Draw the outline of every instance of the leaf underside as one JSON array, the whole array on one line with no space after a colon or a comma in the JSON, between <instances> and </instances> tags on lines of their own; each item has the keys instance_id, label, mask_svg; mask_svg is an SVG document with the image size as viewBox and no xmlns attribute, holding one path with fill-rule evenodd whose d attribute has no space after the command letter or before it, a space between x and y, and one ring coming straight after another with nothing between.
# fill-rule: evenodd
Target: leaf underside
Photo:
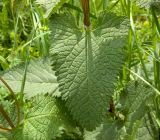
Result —
<instances>
[{"instance_id":1,"label":"leaf underside","mask_svg":"<svg viewBox=\"0 0 160 140\"><path fill-rule=\"evenodd\" d=\"M113 95L114 87L114 83L116 82L119 70L120 70L123 64L123 48L126 43L126 37L128 33L128 20L123 17L119 17L114 14L109 13L107 14L101 14L97 21L97 27L91 31L85 31L81 29L76 26L74 17L69 14L55 15L51 18L50 28L52 32L51 37L51 43L52 43L50 51L51 51L53 64L56 71L57 78L59 85L60 91L64 100L66 100L66 105L69 109L75 120L79 122L82 126L89 130L93 129L102 121L103 117L107 111L111 96Z\"/></svg>"}]
</instances>

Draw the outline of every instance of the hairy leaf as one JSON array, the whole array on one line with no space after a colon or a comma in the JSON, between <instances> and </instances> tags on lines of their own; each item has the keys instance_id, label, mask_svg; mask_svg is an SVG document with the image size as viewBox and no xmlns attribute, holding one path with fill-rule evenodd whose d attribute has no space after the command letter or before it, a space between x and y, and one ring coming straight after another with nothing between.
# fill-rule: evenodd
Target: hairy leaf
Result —
<instances>
[{"instance_id":1,"label":"hairy leaf","mask_svg":"<svg viewBox=\"0 0 160 140\"><path fill-rule=\"evenodd\" d=\"M51 68L49 61L37 60L33 60L29 63L27 71L27 76L26 78L24 91L26 99L42 93L43 94L48 93L53 94L51 93L58 95L58 90L57 92L58 85L54 71ZM2 75L2 78L7 82L14 92L20 92L21 88L22 81L24 73L24 64L18 66L13 68L6 72ZM2 84L1 82L0 84Z\"/></svg>"},{"instance_id":2,"label":"hairy leaf","mask_svg":"<svg viewBox=\"0 0 160 140\"><path fill-rule=\"evenodd\" d=\"M31 107L28 111L26 115L25 113L23 125L13 130L13 140L51 140L51 139L61 135L65 129L71 128L72 130L72 126L70 122L69 121L69 116L66 111L64 106L61 103L61 102L50 96L38 95L40 96L35 96L31 101ZM63 115L61 111L62 107L63 108Z\"/></svg>"},{"instance_id":3,"label":"hairy leaf","mask_svg":"<svg viewBox=\"0 0 160 140\"><path fill-rule=\"evenodd\" d=\"M97 27L91 31L85 31L81 29L76 26L74 17L69 14L58 15L54 15L52 19L51 18L50 29L52 30L51 41L52 39L51 51L54 68L58 77L59 87L64 99L66 100L66 104L75 119L84 127L88 129L93 129L102 121L103 117L107 111L111 96L113 95L114 87L114 83L116 82L119 70L120 70L123 64L123 47L126 42L126 38L128 31L128 20L123 17L119 17L114 14L109 13L107 14L101 14L97 21Z\"/></svg>"}]
</instances>

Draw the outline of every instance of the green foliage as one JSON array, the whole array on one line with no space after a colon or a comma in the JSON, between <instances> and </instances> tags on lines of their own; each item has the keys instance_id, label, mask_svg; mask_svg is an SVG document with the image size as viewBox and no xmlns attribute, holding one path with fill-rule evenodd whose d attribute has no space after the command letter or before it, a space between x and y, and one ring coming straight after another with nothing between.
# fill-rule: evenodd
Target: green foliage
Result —
<instances>
[{"instance_id":1,"label":"green foliage","mask_svg":"<svg viewBox=\"0 0 160 140\"><path fill-rule=\"evenodd\" d=\"M138 129L142 122L143 117L144 119L145 114L149 113L150 110L148 104L149 106L149 100L150 102L152 98L153 100L154 94L154 93L152 89L141 81L132 81L134 82L130 82L126 88L124 93L121 94L124 94L122 98L123 98L123 102L122 104L125 109L125 111L123 110L125 113L125 115L127 111L126 122L126 131L129 136L127 138L132 140L132 139L134 140L136 136L136 131L137 133ZM124 97L125 96L127 97Z\"/></svg>"},{"instance_id":2,"label":"green foliage","mask_svg":"<svg viewBox=\"0 0 160 140\"><path fill-rule=\"evenodd\" d=\"M41 140L39 139L45 140L49 140L56 137L61 135L66 128L72 129L72 125L70 125L69 120L69 116L65 115L66 110L64 110L65 107L61 104L61 102L48 95L44 96L45 95L39 95L41 96L36 96L30 100L31 104L30 106L24 115L24 117L23 124L18 127L12 132L13 134L12 139L15 140L32 140L30 139L37 140ZM61 112L62 110L60 109L63 109L63 114Z\"/></svg>"},{"instance_id":3,"label":"green foliage","mask_svg":"<svg viewBox=\"0 0 160 140\"><path fill-rule=\"evenodd\" d=\"M55 96L59 96L57 79L53 70L52 72L52 66L51 68L49 60L44 61L43 59L39 60L33 60L28 64L27 73L27 77L25 82L25 86L24 93L25 97L28 98L32 97L38 94L44 94L48 93L53 95ZM2 76L3 79L7 82L14 92L20 92L21 88L21 82L23 78L24 72L24 64L21 64L5 72L4 73Z\"/></svg>"},{"instance_id":4,"label":"green foliage","mask_svg":"<svg viewBox=\"0 0 160 140\"><path fill-rule=\"evenodd\" d=\"M126 87L124 91L121 96L122 101L120 102L122 103L124 108L128 110L128 113L132 113L137 110L141 108L143 108L141 107L148 103L147 100L154 96L152 89L149 86L145 84L141 81L131 81ZM143 112L144 114L144 111Z\"/></svg>"},{"instance_id":5,"label":"green foliage","mask_svg":"<svg viewBox=\"0 0 160 140\"><path fill-rule=\"evenodd\" d=\"M160 133L160 78L160 34L159 1L153 0L118 0L114 1L104 0L89 0L90 3L87 7L88 0L82 0L78 1L74 0L38 0L32 1L0 0L0 103L0 140L95 140L158 140ZM85 21L90 21L90 27ZM35 58L43 56L39 60Z\"/></svg>"},{"instance_id":6,"label":"green foliage","mask_svg":"<svg viewBox=\"0 0 160 140\"><path fill-rule=\"evenodd\" d=\"M149 8L153 0L140 0L135 2L137 3L137 4L142 7Z\"/></svg>"},{"instance_id":7,"label":"green foliage","mask_svg":"<svg viewBox=\"0 0 160 140\"><path fill-rule=\"evenodd\" d=\"M89 139L98 140L111 140L109 139L116 140L138 140L142 138L144 136L140 133L142 133L142 129L146 131L145 135L148 135L147 138L152 139L153 136L152 136L147 128L150 127L144 120L146 119L145 116L146 113L149 113L149 109L147 105L147 100L148 100L153 97L153 91L148 86L144 84L140 81L133 81L128 84L124 93L123 97L120 98L122 99L120 102L122 106L122 112L124 114L117 114L117 117L124 115L124 120L120 120L120 117L118 120L108 119L104 121L102 125L92 132L86 132L85 135L85 140L91 140ZM124 107L125 110L123 110Z\"/></svg>"},{"instance_id":8,"label":"green foliage","mask_svg":"<svg viewBox=\"0 0 160 140\"><path fill-rule=\"evenodd\" d=\"M122 17L118 17L114 14L109 13L107 14L101 14L98 18L96 27L90 31L84 31L77 27L75 23L75 19L71 15L67 14L61 15L55 15L52 19L50 29L52 30L52 34L51 38L52 40L51 51L54 68L53 68L56 72L57 78L60 85L60 90L64 99L66 100L66 104L74 118L76 120L84 127L87 129L94 129L102 120L106 112L112 95L114 90L114 83L116 82L119 70L122 68L123 62L123 48L126 42L126 37L128 30L127 26L129 21Z\"/></svg>"},{"instance_id":9,"label":"green foliage","mask_svg":"<svg viewBox=\"0 0 160 140\"><path fill-rule=\"evenodd\" d=\"M84 135L84 140L92 140L90 139L95 140L118 140L120 136L120 130L121 130L123 126L123 122L110 120L106 120L108 121L105 121L103 125L92 132L86 132L85 137Z\"/></svg>"},{"instance_id":10,"label":"green foliage","mask_svg":"<svg viewBox=\"0 0 160 140\"><path fill-rule=\"evenodd\" d=\"M3 70L7 69L8 67L12 67L16 65L25 60L26 54L26 46L28 47L29 45L29 51L31 55L30 57L33 58L41 56L45 56L47 55L48 47L48 43L46 29L44 31L43 27L44 28L46 24L46 20L42 20L41 17L42 9L38 8L34 4L27 0L19 1L3 0L2 4L0 7L0 60L0 71ZM32 39L35 38L37 39Z\"/></svg>"},{"instance_id":11,"label":"green foliage","mask_svg":"<svg viewBox=\"0 0 160 140\"><path fill-rule=\"evenodd\" d=\"M141 7L150 8L152 6L154 6L154 8L157 8L157 11L160 7L159 1L160 2L159 0L140 0L135 2Z\"/></svg>"},{"instance_id":12,"label":"green foliage","mask_svg":"<svg viewBox=\"0 0 160 140\"><path fill-rule=\"evenodd\" d=\"M7 113L10 117L14 125L16 125L17 121L16 119L17 119L16 115L16 111L14 102L13 102L6 100L1 100L0 103L1 106L4 106L4 110L8 112ZM5 118L4 118L2 114L0 114L0 124L4 126L5 127L9 127L9 125Z\"/></svg>"},{"instance_id":13,"label":"green foliage","mask_svg":"<svg viewBox=\"0 0 160 140\"><path fill-rule=\"evenodd\" d=\"M64 3L68 2L68 0L36 0L36 4L42 5L42 7L43 7L45 11L44 16L46 19L52 12L56 12L59 8L60 9Z\"/></svg>"}]
</instances>

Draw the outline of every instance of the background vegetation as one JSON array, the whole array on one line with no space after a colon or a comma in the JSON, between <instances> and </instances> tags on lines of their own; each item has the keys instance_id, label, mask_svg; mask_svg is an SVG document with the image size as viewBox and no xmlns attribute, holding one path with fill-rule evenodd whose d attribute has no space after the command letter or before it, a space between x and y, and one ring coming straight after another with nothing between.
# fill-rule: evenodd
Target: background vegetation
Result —
<instances>
[{"instance_id":1,"label":"background vegetation","mask_svg":"<svg viewBox=\"0 0 160 140\"><path fill-rule=\"evenodd\" d=\"M160 135L160 1L156 0L89 0L90 4L90 11L89 16L92 29L84 28L83 21L85 10L83 6L84 1L70 0L0 0L0 71L1 75L0 80L0 139L27 140L71 139L98 140L117 140L121 139L132 140L158 140ZM89 94L95 93L93 99L88 100L89 97L84 98L86 95L84 90L75 91L76 84L74 84L74 89L68 79L74 75L78 64L81 60L86 61L86 57L89 59L88 68L89 73L89 78L100 76L103 82L92 81L99 84L86 87L92 89ZM80 46L84 46L86 39L89 47L90 45L89 40L93 43L93 49L96 43L103 48L100 55L102 57L96 57L96 67L107 69L100 74L93 71L91 56L85 57L76 58L69 57L68 53L76 41ZM91 29L100 42L94 40L94 38L86 33ZM73 67L65 68L72 59L76 60L75 67L73 62ZM81 79L85 75L81 74L78 80L74 79L69 79L78 83ZM72 34L74 29L78 38L77 41ZM104 50L107 45L113 49ZM77 49L73 53L73 57L76 53L81 51ZM106 62L111 66L102 67ZM69 68L69 76L64 74ZM114 81L114 89L112 84L106 81ZM105 86L110 93L105 94ZM99 91L95 91L94 87L99 87ZM84 37L81 38L81 32L84 32ZM104 97L104 102L98 98ZM90 107L95 105L95 110ZM104 76L107 73L112 76ZM85 110L89 111L86 114ZM97 53L95 48L95 55ZM105 39L108 41L106 44ZM67 49L63 48L64 45Z\"/></svg>"}]
</instances>

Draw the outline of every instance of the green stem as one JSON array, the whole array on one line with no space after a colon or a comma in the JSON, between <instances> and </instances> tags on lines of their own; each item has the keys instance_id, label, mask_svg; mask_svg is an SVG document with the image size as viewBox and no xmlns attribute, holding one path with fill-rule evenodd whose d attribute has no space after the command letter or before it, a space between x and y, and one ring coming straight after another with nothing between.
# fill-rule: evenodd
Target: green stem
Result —
<instances>
[{"instance_id":1,"label":"green stem","mask_svg":"<svg viewBox=\"0 0 160 140\"><path fill-rule=\"evenodd\" d=\"M83 12L80 8L75 6L68 3L65 3L63 6L74 10L78 12L83 13ZM97 19L96 15L95 15L91 13L89 13L90 17L96 19Z\"/></svg>"}]
</instances>

